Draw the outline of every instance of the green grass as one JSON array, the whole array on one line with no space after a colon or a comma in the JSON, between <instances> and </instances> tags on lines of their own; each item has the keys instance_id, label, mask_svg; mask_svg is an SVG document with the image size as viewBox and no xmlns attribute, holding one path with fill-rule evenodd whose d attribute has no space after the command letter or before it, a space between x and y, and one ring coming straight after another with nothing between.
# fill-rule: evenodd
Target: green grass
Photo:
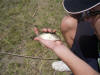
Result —
<instances>
[{"instance_id":1,"label":"green grass","mask_svg":"<svg viewBox=\"0 0 100 75\"><path fill-rule=\"evenodd\" d=\"M35 36L35 35L32 29L35 25L40 29L44 28L44 27L56 29L57 30L57 34L63 39L60 31L60 24L62 19L65 15L66 14L62 6L62 0L0 0L0 51L2 51L16 54L21 55L31 56L35 57L44 58L58 58L53 52L48 49L44 47L39 43L35 41L34 42L32 37ZM43 60L26 58L18 57L13 56L9 55L0 54L0 75L42 75L66 75L66 72L55 72L52 68L51 66L52 62L57 61L55 60ZM54 74L55 73L57 74Z\"/></svg>"},{"instance_id":2,"label":"green grass","mask_svg":"<svg viewBox=\"0 0 100 75\"><path fill-rule=\"evenodd\" d=\"M45 27L50 28L56 29L57 30L57 34L63 39L60 32L60 26L61 20L65 14L65 13L62 6L62 0L0 0L0 51L2 51L16 54L23 55L31 56L35 57L46 58L57 58L57 57L53 52L48 49L44 47L39 43L35 41L34 42L32 37L35 36L35 35L32 29L36 24L40 30L41 29ZM45 60L36 60L28 58L14 57L16 56L6 55L0 54L0 75L42 75L52 75L54 74L54 70L51 67L51 65L54 60ZM66 72L56 72L56 75L66 75Z\"/></svg>"}]
</instances>

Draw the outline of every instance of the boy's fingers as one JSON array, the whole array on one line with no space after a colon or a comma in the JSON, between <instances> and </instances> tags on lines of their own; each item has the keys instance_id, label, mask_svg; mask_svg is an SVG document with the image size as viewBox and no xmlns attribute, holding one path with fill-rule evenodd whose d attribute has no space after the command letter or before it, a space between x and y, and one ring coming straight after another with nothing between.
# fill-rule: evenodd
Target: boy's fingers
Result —
<instances>
[{"instance_id":1,"label":"boy's fingers","mask_svg":"<svg viewBox=\"0 0 100 75\"><path fill-rule=\"evenodd\" d=\"M33 39L38 41L39 39L40 38L36 37Z\"/></svg>"},{"instance_id":2,"label":"boy's fingers","mask_svg":"<svg viewBox=\"0 0 100 75\"><path fill-rule=\"evenodd\" d=\"M33 39L41 42L41 40L44 40L39 37L36 37Z\"/></svg>"},{"instance_id":3,"label":"boy's fingers","mask_svg":"<svg viewBox=\"0 0 100 75\"><path fill-rule=\"evenodd\" d=\"M55 33L57 31L55 29L47 28L43 28L42 31L43 32Z\"/></svg>"},{"instance_id":4,"label":"boy's fingers","mask_svg":"<svg viewBox=\"0 0 100 75\"><path fill-rule=\"evenodd\" d=\"M47 30L50 34L52 31L49 27Z\"/></svg>"},{"instance_id":5,"label":"boy's fingers","mask_svg":"<svg viewBox=\"0 0 100 75\"><path fill-rule=\"evenodd\" d=\"M53 32L54 33L57 31L54 29Z\"/></svg>"},{"instance_id":6,"label":"boy's fingers","mask_svg":"<svg viewBox=\"0 0 100 75\"><path fill-rule=\"evenodd\" d=\"M36 35L40 34L39 33L39 31L37 27L34 27L33 29Z\"/></svg>"},{"instance_id":7,"label":"boy's fingers","mask_svg":"<svg viewBox=\"0 0 100 75\"><path fill-rule=\"evenodd\" d=\"M37 37L35 38L34 39L34 40L39 41L41 43L45 43L45 40L42 39L38 37Z\"/></svg>"},{"instance_id":8,"label":"boy's fingers","mask_svg":"<svg viewBox=\"0 0 100 75\"><path fill-rule=\"evenodd\" d=\"M42 31L43 32L47 32L47 28L43 28Z\"/></svg>"}]
</instances>

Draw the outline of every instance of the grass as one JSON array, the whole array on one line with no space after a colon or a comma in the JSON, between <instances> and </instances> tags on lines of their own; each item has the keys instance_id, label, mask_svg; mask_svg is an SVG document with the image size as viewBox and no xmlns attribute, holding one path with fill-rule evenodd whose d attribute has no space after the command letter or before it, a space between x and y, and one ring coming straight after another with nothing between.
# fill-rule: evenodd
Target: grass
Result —
<instances>
[{"instance_id":1,"label":"grass","mask_svg":"<svg viewBox=\"0 0 100 75\"><path fill-rule=\"evenodd\" d=\"M29 56L43 58L58 58L53 52L48 49L44 47L39 43L35 41L34 42L32 37L35 36L35 35L32 29L35 25L40 29L44 28L44 27L56 29L57 30L57 34L63 39L61 34L60 31L60 26L61 20L66 13L65 12L62 6L62 0L0 0L0 51L12 53L20 55L24 55ZM43 60L26 58L18 57L13 56L9 55L0 54L0 75L65 75L70 73L62 72L55 72L52 68L51 66L52 62L57 61L55 60Z\"/></svg>"},{"instance_id":2,"label":"grass","mask_svg":"<svg viewBox=\"0 0 100 75\"><path fill-rule=\"evenodd\" d=\"M39 43L35 41L34 42L32 37L35 36L35 35L32 29L36 24L40 30L41 29L45 27L49 27L57 30L57 34L63 39L60 32L60 26L61 20L65 14L65 13L62 6L62 0L0 0L0 51L12 53L20 55L24 55L36 57L45 58L58 58L53 52L48 49L44 47ZM42 75L40 74L47 75L53 75L55 72L51 67L52 62L56 60L41 60L37 59L37 60L25 58L17 57L9 55L0 54L0 75ZM56 72L56 75L66 75L66 72Z\"/></svg>"}]
</instances>

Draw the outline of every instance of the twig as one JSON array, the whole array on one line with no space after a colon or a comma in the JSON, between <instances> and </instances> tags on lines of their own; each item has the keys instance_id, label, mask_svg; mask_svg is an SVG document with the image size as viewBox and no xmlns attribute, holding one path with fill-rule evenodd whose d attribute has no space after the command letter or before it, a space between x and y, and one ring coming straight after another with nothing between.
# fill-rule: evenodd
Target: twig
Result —
<instances>
[{"instance_id":1,"label":"twig","mask_svg":"<svg viewBox=\"0 0 100 75\"><path fill-rule=\"evenodd\" d=\"M36 15L37 11L37 8L32 16L33 17Z\"/></svg>"},{"instance_id":2,"label":"twig","mask_svg":"<svg viewBox=\"0 0 100 75\"><path fill-rule=\"evenodd\" d=\"M14 56L21 57L34 59L45 60L57 60L59 59L47 58L42 58L29 56L22 55L14 54L6 52L0 52L0 54L2 54Z\"/></svg>"},{"instance_id":3,"label":"twig","mask_svg":"<svg viewBox=\"0 0 100 75\"><path fill-rule=\"evenodd\" d=\"M33 18L35 16L38 10L38 4L36 4L37 7L35 11L32 16Z\"/></svg>"}]
</instances>

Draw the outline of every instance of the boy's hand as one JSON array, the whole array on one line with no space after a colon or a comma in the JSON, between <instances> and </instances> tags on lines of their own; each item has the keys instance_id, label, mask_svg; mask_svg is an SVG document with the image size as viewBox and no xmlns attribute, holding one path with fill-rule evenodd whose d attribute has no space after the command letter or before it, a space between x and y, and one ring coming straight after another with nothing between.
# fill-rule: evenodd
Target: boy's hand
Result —
<instances>
[{"instance_id":1,"label":"boy's hand","mask_svg":"<svg viewBox=\"0 0 100 75\"><path fill-rule=\"evenodd\" d=\"M54 48L58 47L58 49L60 45L61 47L62 43L63 42L56 40L57 41L51 40L45 40L39 37L35 37L34 40L36 40L43 44L47 47L53 50L54 50ZM43 31L41 32L45 32L54 33L57 31L55 30L45 28L41 30ZM35 27L34 26L34 31L36 35L39 35L39 30Z\"/></svg>"}]
</instances>

